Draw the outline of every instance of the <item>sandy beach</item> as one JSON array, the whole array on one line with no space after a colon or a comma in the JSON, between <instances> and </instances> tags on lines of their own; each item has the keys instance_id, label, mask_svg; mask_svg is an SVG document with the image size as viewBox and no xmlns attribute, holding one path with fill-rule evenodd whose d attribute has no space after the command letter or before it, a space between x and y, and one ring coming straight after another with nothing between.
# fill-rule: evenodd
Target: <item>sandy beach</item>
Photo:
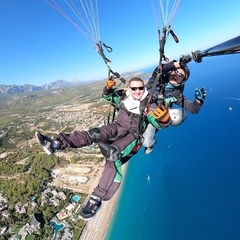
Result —
<instances>
[{"instance_id":1,"label":"sandy beach","mask_svg":"<svg viewBox=\"0 0 240 240\"><path fill-rule=\"evenodd\" d=\"M114 212L114 211L122 185L120 187L115 195L108 201L102 202L102 206L94 218L88 221L80 238L80 240L90 240L88 239L95 240L103 240L106 235L109 226L110 226ZM127 166L127 164L124 164L122 168L123 168L123 173L125 174Z\"/></svg>"},{"instance_id":2,"label":"sandy beach","mask_svg":"<svg viewBox=\"0 0 240 240\"><path fill-rule=\"evenodd\" d=\"M62 187L70 189L76 192L91 194L93 189L97 186L99 180L102 174L105 163L105 159L104 161L98 163L91 161L87 163L79 164L70 164L62 168L58 168L53 171L56 175L53 181L53 185ZM82 234L80 238L82 240L103 240L111 221L121 188L121 185L116 194L108 201L103 201L101 208L93 219L86 221L86 225ZM123 175L125 175L127 163L122 166ZM64 153L58 153L57 154L61 155Z\"/></svg>"}]
</instances>

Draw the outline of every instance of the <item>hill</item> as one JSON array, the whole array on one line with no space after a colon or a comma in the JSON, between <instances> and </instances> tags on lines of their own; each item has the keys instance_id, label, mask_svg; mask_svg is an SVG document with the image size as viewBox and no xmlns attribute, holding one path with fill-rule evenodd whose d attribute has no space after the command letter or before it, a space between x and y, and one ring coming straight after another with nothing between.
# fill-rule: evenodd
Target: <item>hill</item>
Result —
<instances>
[{"instance_id":1,"label":"hill","mask_svg":"<svg viewBox=\"0 0 240 240\"><path fill-rule=\"evenodd\" d=\"M78 86L86 84L93 82L94 81L87 82L78 80L68 81L62 80L58 80L41 86L36 86L27 84L21 85L14 85L16 84L8 85L0 85L0 93L11 94L23 93L27 92L44 91L42 90L55 89L69 87L74 86Z\"/></svg>"},{"instance_id":2,"label":"hill","mask_svg":"<svg viewBox=\"0 0 240 240\"><path fill-rule=\"evenodd\" d=\"M100 80L84 81L75 79L75 80L70 81L66 81L61 79L50 83L45 84L41 86L36 86L28 84L20 85L13 84L9 85L0 85L0 94L16 94L30 92L42 91L46 90L63 88L80 86L88 84L91 84L95 82L102 81ZM130 77L131 76L139 75L143 73L140 71L133 71L131 72L127 72L122 75L122 77L126 79Z\"/></svg>"}]
</instances>

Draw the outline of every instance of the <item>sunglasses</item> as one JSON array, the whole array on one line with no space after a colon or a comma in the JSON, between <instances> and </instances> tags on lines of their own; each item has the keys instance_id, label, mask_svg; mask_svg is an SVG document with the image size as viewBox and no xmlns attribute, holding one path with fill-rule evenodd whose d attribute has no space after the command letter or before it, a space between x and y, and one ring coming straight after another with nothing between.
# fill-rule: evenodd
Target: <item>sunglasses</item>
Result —
<instances>
[{"instance_id":1,"label":"sunglasses","mask_svg":"<svg viewBox=\"0 0 240 240\"><path fill-rule=\"evenodd\" d=\"M144 89L144 86L140 86L142 87L131 87L129 88L133 91L136 91L137 89L141 91Z\"/></svg>"},{"instance_id":2,"label":"sunglasses","mask_svg":"<svg viewBox=\"0 0 240 240\"><path fill-rule=\"evenodd\" d=\"M173 70L175 71L173 72L179 76L184 78L185 76L185 75L181 73L177 70Z\"/></svg>"}]
</instances>

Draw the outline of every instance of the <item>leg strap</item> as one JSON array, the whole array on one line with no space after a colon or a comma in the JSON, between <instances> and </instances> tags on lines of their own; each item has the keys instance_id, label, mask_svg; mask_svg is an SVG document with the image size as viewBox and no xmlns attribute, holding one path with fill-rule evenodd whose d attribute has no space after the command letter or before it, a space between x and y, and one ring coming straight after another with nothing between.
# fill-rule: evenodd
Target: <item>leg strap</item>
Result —
<instances>
[{"instance_id":1,"label":"leg strap","mask_svg":"<svg viewBox=\"0 0 240 240\"><path fill-rule=\"evenodd\" d=\"M98 128L95 128L91 129L87 132L89 136L90 137L92 142L99 142L100 138L100 129Z\"/></svg>"},{"instance_id":2,"label":"leg strap","mask_svg":"<svg viewBox=\"0 0 240 240\"><path fill-rule=\"evenodd\" d=\"M109 161L114 161L114 162L120 159L121 157L121 153L120 149L116 146L114 145L110 145L107 152L107 157L105 158Z\"/></svg>"}]
</instances>

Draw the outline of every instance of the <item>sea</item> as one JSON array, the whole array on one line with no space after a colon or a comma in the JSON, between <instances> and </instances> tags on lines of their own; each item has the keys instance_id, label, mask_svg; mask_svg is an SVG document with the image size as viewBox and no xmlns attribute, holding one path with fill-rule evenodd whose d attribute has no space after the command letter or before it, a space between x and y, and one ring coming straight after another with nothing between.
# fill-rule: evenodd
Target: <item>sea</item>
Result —
<instances>
[{"instance_id":1,"label":"sea","mask_svg":"<svg viewBox=\"0 0 240 240\"><path fill-rule=\"evenodd\" d=\"M192 62L188 65L191 72L190 77L186 84L184 95L193 101L195 88L206 87L207 97L201 110L198 114L187 113L187 118L183 124L177 127L172 127L159 131L156 135L157 142L151 154L146 155L143 148L130 160L120 189L118 201L105 240L232 240L240 240L240 102L240 54L231 54L219 56L205 57L201 63Z\"/></svg>"}]
</instances>

